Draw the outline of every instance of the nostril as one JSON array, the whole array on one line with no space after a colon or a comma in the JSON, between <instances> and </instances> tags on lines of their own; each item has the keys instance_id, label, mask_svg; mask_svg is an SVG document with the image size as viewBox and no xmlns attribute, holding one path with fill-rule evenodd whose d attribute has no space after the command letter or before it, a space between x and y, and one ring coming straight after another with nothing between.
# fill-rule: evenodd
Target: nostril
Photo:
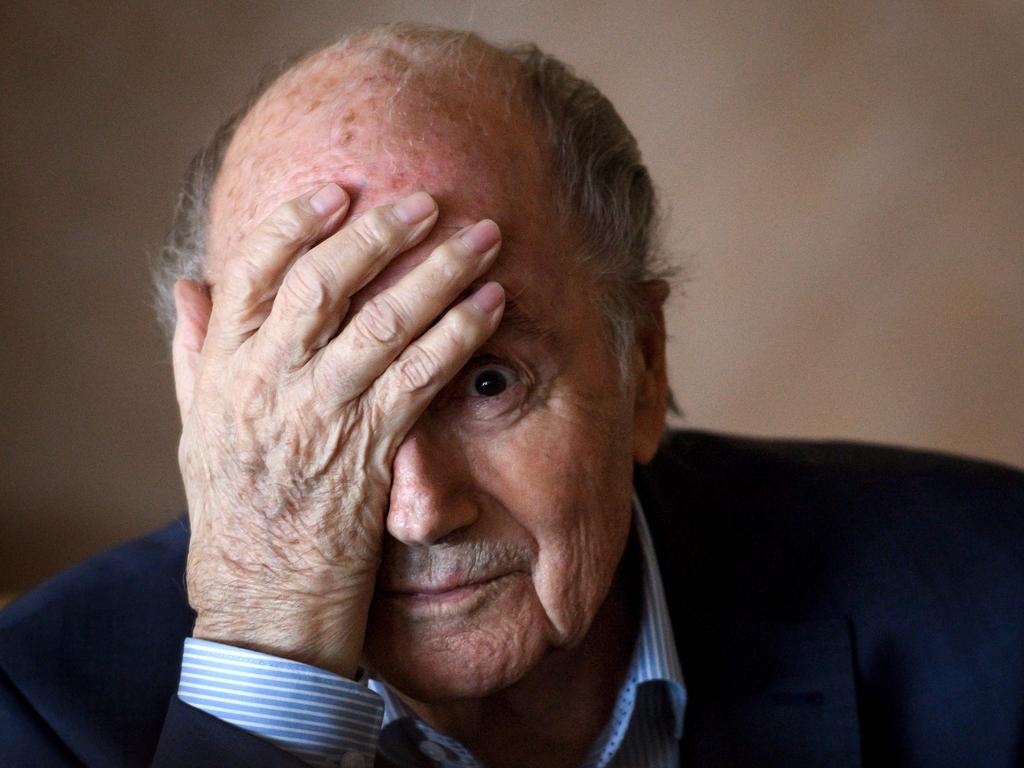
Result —
<instances>
[{"instance_id":1,"label":"nostril","mask_svg":"<svg viewBox=\"0 0 1024 768\"><path fill-rule=\"evenodd\" d=\"M460 460L449 452L434 450L438 444L432 439L427 427L421 421L399 446L393 462L392 483L386 520L387 531L396 539L410 545L433 545L473 522L477 515L472 490L471 475Z\"/></svg>"}]
</instances>

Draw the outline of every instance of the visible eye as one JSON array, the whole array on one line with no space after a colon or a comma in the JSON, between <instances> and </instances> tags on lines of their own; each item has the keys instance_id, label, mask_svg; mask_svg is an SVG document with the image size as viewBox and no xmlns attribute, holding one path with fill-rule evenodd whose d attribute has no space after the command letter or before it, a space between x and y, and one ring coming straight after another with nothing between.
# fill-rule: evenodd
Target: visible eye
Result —
<instances>
[{"instance_id":1,"label":"visible eye","mask_svg":"<svg viewBox=\"0 0 1024 768\"><path fill-rule=\"evenodd\" d=\"M529 399L532 379L529 370L503 358L498 358L488 354L477 356L469 361L457 377L439 395L431 405L435 413L442 414L468 428L472 425L483 427L509 424L512 419L522 412Z\"/></svg>"},{"instance_id":2,"label":"visible eye","mask_svg":"<svg viewBox=\"0 0 1024 768\"><path fill-rule=\"evenodd\" d=\"M503 365L489 364L473 369L467 377L465 387L465 394L470 397L489 398L497 397L513 387L517 382L518 377L514 371Z\"/></svg>"}]
</instances>

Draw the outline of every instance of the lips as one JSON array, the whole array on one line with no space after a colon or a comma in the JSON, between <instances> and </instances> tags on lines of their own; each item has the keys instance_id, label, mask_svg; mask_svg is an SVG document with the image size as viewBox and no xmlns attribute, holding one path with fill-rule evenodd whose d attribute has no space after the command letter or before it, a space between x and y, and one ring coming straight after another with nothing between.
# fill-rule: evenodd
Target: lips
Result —
<instances>
[{"instance_id":1,"label":"lips","mask_svg":"<svg viewBox=\"0 0 1024 768\"><path fill-rule=\"evenodd\" d=\"M483 586L507 575L503 573L484 577L478 577L467 580L456 574L449 578L439 582L412 584L385 585L379 590L382 595L389 597L414 597L427 598L451 595Z\"/></svg>"},{"instance_id":2,"label":"lips","mask_svg":"<svg viewBox=\"0 0 1024 768\"><path fill-rule=\"evenodd\" d=\"M416 622L430 622L462 619L478 611L497 604L502 597L516 594L515 581L524 575L521 571L503 571L498 574L468 578L463 574L455 574L440 581L418 582L384 582L375 595L375 600L381 615L391 616L394 620Z\"/></svg>"}]
</instances>

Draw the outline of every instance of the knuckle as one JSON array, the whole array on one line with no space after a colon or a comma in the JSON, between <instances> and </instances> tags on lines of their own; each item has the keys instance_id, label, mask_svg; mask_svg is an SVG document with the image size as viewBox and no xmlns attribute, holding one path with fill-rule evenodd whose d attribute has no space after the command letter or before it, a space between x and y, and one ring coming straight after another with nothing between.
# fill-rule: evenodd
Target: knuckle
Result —
<instances>
[{"instance_id":1,"label":"knuckle","mask_svg":"<svg viewBox=\"0 0 1024 768\"><path fill-rule=\"evenodd\" d=\"M287 242L301 242L306 240L311 236L309 220L296 202L293 201L282 205L267 219L261 227L264 233L276 240Z\"/></svg>"},{"instance_id":2,"label":"knuckle","mask_svg":"<svg viewBox=\"0 0 1024 768\"><path fill-rule=\"evenodd\" d=\"M239 374L234 387L234 407L238 415L244 418L253 418L273 411L275 400L275 389L268 382L266 376L257 371L249 370Z\"/></svg>"},{"instance_id":3,"label":"knuckle","mask_svg":"<svg viewBox=\"0 0 1024 768\"><path fill-rule=\"evenodd\" d=\"M465 266L457 260L436 255L431 258L429 269L430 281L437 286L442 286L449 289L464 282Z\"/></svg>"},{"instance_id":4,"label":"knuckle","mask_svg":"<svg viewBox=\"0 0 1024 768\"><path fill-rule=\"evenodd\" d=\"M264 281L264 271L256 261L244 254L240 254L238 257L228 260L225 269L225 287L233 293L243 298L251 298L252 294L259 291Z\"/></svg>"},{"instance_id":5,"label":"knuckle","mask_svg":"<svg viewBox=\"0 0 1024 768\"><path fill-rule=\"evenodd\" d=\"M454 354L472 345L473 336L472 328L465 318L454 317L452 322L440 324L439 331L442 346Z\"/></svg>"},{"instance_id":6,"label":"knuckle","mask_svg":"<svg viewBox=\"0 0 1024 768\"><path fill-rule=\"evenodd\" d=\"M396 363L396 375L398 386L405 391L414 392L428 388L433 381L440 366L433 352L424 347L418 347L409 351L408 355Z\"/></svg>"},{"instance_id":7,"label":"knuckle","mask_svg":"<svg viewBox=\"0 0 1024 768\"><path fill-rule=\"evenodd\" d=\"M313 367L310 379L310 391L315 402L347 402L347 398L354 388L352 384L352 373L347 368L334 365L321 364Z\"/></svg>"},{"instance_id":8,"label":"knuckle","mask_svg":"<svg viewBox=\"0 0 1024 768\"><path fill-rule=\"evenodd\" d=\"M398 301L383 293L368 301L354 317L352 322L360 336L373 343L381 345L392 345L402 339L409 324L408 313Z\"/></svg>"},{"instance_id":9,"label":"knuckle","mask_svg":"<svg viewBox=\"0 0 1024 768\"><path fill-rule=\"evenodd\" d=\"M374 252L384 250L393 236L387 219L384 212L378 208L369 210L353 224L349 233L355 244L360 249Z\"/></svg>"},{"instance_id":10,"label":"knuckle","mask_svg":"<svg viewBox=\"0 0 1024 768\"><path fill-rule=\"evenodd\" d=\"M456 307L451 309L443 319L436 327L436 332L439 338L438 344L449 354L456 356L465 351L473 348L479 344L480 327L476 318L462 307Z\"/></svg>"},{"instance_id":11,"label":"knuckle","mask_svg":"<svg viewBox=\"0 0 1024 768\"><path fill-rule=\"evenodd\" d=\"M331 293L328 287L330 277L324 273L323 269L314 262L301 261L293 266L286 276L283 287L285 295L296 304L306 309L323 310L331 305Z\"/></svg>"},{"instance_id":12,"label":"knuckle","mask_svg":"<svg viewBox=\"0 0 1024 768\"><path fill-rule=\"evenodd\" d=\"M455 282L464 275L470 263L466 251L451 241L449 241L439 246L433 253L431 259L433 263L433 271L437 279L447 284Z\"/></svg>"}]
</instances>

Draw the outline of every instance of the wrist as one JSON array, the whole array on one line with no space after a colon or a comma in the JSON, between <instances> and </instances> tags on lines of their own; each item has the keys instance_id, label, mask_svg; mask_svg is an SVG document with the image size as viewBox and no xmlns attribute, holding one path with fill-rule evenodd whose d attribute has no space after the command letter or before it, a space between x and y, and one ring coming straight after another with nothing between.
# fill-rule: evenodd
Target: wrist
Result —
<instances>
[{"instance_id":1,"label":"wrist","mask_svg":"<svg viewBox=\"0 0 1024 768\"><path fill-rule=\"evenodd\" d=\"M206 610L198 612L192 635L196 638L247 649L300 662L353 679L357 676L366 627L366 610L311 609L290 605L286 609L249 606L243 611Z\"/></svg>"}]
</instances>

